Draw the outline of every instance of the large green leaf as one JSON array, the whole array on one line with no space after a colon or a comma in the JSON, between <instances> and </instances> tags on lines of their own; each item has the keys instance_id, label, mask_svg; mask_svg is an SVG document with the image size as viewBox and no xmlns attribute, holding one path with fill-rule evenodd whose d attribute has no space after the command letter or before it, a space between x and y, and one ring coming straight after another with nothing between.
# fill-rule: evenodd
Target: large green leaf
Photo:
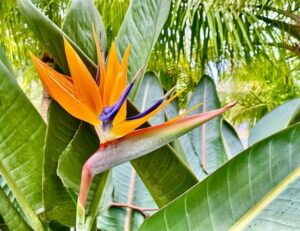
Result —
<instances>
[{"instance_id":1,"label":"large green leaf","mask_svg":"<svg viewBox=\"0 0 300 231\"><path fill-rule=\"evenodd\" d=\"M11 192L8 187L0 176L0 205L1 203L0 210L0 215L3 219L5 223L6 226L11 230L23 231L24 230L31 230L31 229L23 218L23 214L21 214L19 210L15 206L16 202L17 203L14 199L14 197L12 198Z\"/></svg>"},{"instance_id":2,"label":"large green leaf","mask_svg":"<svg viewBox=\"0 0 300 231\"><path fill-rule=\"evenodd\" d=\"M145 221L140 230L246 230L295 230L300 228L299 218L300 214L299 205L300 183L300 124L296 124L262 141L257 143L232 159L219 169L166 207Z\"/></svg>"},{"instance_id":3,"label":"large green leaf","mask_svg":"<svg viewBox=\"0 0 300 231\"><path fill-rule=\"evenodd\" d=\"M181 144L186 156L187 161L197 176L202 179L215 170L233 156L237 152L243 150L238 137L231 126L227 123L223 122L221 117L217 117L186 135L180 138ZM202 103L202 105L194 110L191 114L196 114L216 109L220 107L220 104L214 82L209 76L203 76L196 88L187 107L187 109L191 108L196 105Z\"/></svg>"},{"instance_id":4,"label":"large green leaf","mask_svg":"<svg viewBox=\"0 0 300 231\"><path fill-rule=\"evenodd\" d=\"M26 223L13 205L13 204L9 199L3 190L0 187L0 204L1 202L0 211L0 215L2 215L4 221L6 226L10 229L8 230L13 230L22 231L31 230L30 226Z\"/></svg>"},{"instance_id":5,"label":"large green leaf","mask_svg":"<svg viewBox=\"0 0 300 231\"><path fill-rule=\"evenodd\" d=\"M42 211L42 163L43 145L46 127L42 119L36 110L20 89L10 68L6 67L7 63L4 58L4 61L0 61L0 148L0 173L4 178L27 217L32 227L38 229L42 228L40 222L35 214ZM5 57L2 53L1 58Z\"/></svg>"},{"instance_id":6,"label":"large green leaf","mask_svg":"<svg viewBox=\"0 0 300 231\"><path fill-rule=\"evenodd\" d=\"M265 116L251 129L248 140L249 146L250 146L259 141L285 128L286 128L292 124L300 121L300 99L295 99L281 105L269 113Z\"/></svg>"},{"instance_id":7,"label":"large green leaf","mask_svg":"<svg viewBox=\"0 0 300 231\"><path fill-rule=\"evenodd\" d=\"M87 54L85 54L81 47L79 47L55 24L48 18L29 0L18 0L18 6L22 15L25 19L29 27L36 36L40 41L49 53L55 60L59 67L66 73L68 72L67 62L65 58L64 48L63 37L67 38L80 54L83 58L93 66L96 67L95 63L91 59ZM96 29L100 28L100 24L97 23L97 21L87 21L82 24L91 24L91 29L93 23L97 24ZM85 18L88 20L93 19L92 18Z\"/></svg>"},{"instance_id":8,"label":"large green leaf","mask_svg":"<svg viewBox=\"0 0 300 231\"><path fill-rule=\"evenodd\" d=\"M58 160L61 154L65 149L69 142L72 140L75 133L79 126L79 121L71 116L54 101L52 101L49 106L48 113L48 122L47 133L45 143L43 170L43 199L45 210L45 215L48 220L54 219L66 225L75 225L76 206L65 189L61 181L57 175L57 168Z\"/></svg>"},{"instance_id":9,"label":"large green leaf","mask_svg":"<svg viewBox=\"0 0 300 231\"><path fill-rule=\"evenodd\" d=\"M92 0L72 0L62 26L62 30L75 42L77 46L81 48L84 53L89 57L97 64L97 52L96 52L94 40L92 30L93 26L97 35L101 39L100 43L103 51L105 52L107 44L107 41L105 29L103 25L101 17L99 13Z\"/></svg>"},{"instance_id":10,"label":"large green leaf","mask_svg":"<svg viewBox=\"0 0 300 231\"><path fill-rule=\"evenodd\" d=\"M223 144L227 154L230 158L238 154L244 150L243 144L242 143L237 133L230 123L229 124L224 118L221 123L221 132Z\"/></svg>"},{"instance_id":11,"label":"large green leaf","mask_svg":"<svg viewBox=\"0 0 300 231\"><path fill-rule=\"evenodd\" d=\"M137 0L131 2L122 25L116 39L116 43L119 53L119 55L124 53L129 43L132 47L131 52L129 59L128 66L129 78L133 77L139 68L143 65L147 65L150 57L151 52L164 25L169 14L171 1L169 0ZM134 96L138 88L139 83L136 85L131 96Z\"/></svg>"},{"instance_id":12,"label":"large green leaf","mask_svg":"<svg viewBox=\"0 0 300 231\"><path fill-rule=\"evenodd\" d=\"M57 172L59 176L62 180L66 188L70 188L76 191L79 191L80 180L82 167L84 163L88 158L92 154L98 149L99 145L99 139L96 134L92 127L85 123L81 123L80 127L77 131L74 137L62 154L59 159Z\"/></svg>"}]
</instances>

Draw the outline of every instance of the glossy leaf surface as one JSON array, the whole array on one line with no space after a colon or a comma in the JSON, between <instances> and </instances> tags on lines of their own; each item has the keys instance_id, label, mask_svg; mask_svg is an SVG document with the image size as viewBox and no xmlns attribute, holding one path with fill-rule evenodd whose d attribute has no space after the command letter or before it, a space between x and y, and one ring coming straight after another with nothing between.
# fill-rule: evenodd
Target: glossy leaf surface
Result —
<instances>
[{"instance_id":1,"label":"glossy leaf surface","mask_svg":"<svg viewBox=\"0 0 300 231\"><path fill-rule=\"evenodd\" d=\"M138 69L143 65L147 65L150 57L151 52L164 25L166 21L169 14L171 1L169 0L139 0L135 1L131 1L130 5L125 17L122 25L116 39L116 43L119 53L119 55L124 53L129 43L132 47L131 52L129 59L129 66L128 70L129 74L129 79L134 76ZM139 85L137 83L133 90L133 94L131 94L131 99L133 100Z\"/></svg>"},{"instance_id":2,"label":"glossy leaf surface","mask_svg":"<svg viewBox=\"0 0 300 231\"><path fill-rule=\"evenodd\" d=\"M251 129L248 140L249 146L250 146L259 141L295 123L300 121L300 99L295 99L281 105L269 113L265 116Z\"/></svg>"},{"instance_id":3,"label":"glossy leaf surface","mask_svg":"<svg viewBox=\"0 0 300 231\"><path fill-rule=\"evenodd\" d=\"M33 228L41 228L41 224L35 213L41 212L42 208L42 175L43 149L46 125L43 120L19 87L13 74L10 67L6 65L8 62L4 54L1 54L1 58L5 61L0 61L0 151L0 173L4 178L27 217L30 224Z\"/></svg>"},{"instance_id":4,"label":"glossy leaf surface","mask_svg":"<svg viewBox=\"0 0 300 231\"><path fill-rule=\"evenodd\" d=\"M300 155L299 151L300 145L300 125L297 124L271 136L263 141L257 143L232 159L219 169L166 207L145 221L140 230L234 230L285 230L296 229L300 227L299 219L300 211L298 207L298 199L300 191L299 183L300 181Z\"/></svg>"}]
</instances>

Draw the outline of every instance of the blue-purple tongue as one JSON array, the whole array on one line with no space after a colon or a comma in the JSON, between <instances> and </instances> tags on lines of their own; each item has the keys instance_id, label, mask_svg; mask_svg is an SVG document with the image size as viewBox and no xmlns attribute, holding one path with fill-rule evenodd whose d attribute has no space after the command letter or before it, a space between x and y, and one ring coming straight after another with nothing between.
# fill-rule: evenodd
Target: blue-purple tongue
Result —
<instances>
[{"instance_id":1,"label":"blue-purple tongue","mask_svg":"<svg viewBox=\"0 0 300 231\"><path fill-rule=\"evenodd\" d=\"M131 82L127 85L122 94L116 103L111 106L107 107L104 108L102 113L99 117L99 118L103 123L103 128L105 129L109 126L111 126L111 124L116 115L119 111L123 104L127 98L133 86L135 81L140 75L144 69L145 66L142 66L137 72L135 76L132 78Z\"/></svg>"}]
</instances>

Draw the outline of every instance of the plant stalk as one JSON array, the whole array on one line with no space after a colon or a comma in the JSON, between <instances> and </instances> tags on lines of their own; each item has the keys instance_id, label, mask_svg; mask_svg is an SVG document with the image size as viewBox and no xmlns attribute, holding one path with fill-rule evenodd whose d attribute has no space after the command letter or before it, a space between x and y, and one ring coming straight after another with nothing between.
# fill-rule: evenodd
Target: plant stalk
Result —
<instances>
[{"instance_id":1,"label":"plant stalk","mask_svg":"<svg viewBox=\"0 0 300 231\"><path fill-rule=\"evenodd\" d=\"M76 230L79 231L85 231L85 211L87 200L88 193L92 182L93 180L94 175L91 174L90 168L88 164L88 162L86 162L83 167L82 172L81 178L80 189L77 204L76 223Z\"/></svg>"}]
</instances>

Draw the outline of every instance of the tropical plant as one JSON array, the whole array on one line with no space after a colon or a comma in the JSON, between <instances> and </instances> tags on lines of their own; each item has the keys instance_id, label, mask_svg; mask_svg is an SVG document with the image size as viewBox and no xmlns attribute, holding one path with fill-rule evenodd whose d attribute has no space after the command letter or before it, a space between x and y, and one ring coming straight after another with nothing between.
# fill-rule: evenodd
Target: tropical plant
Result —
<instances>
[{"instance_id":1,"label":"tropical plant","mask_svg":"<svg viewBox=\"0 0 300 231\"><path fill-rule=\"evenodd\" d=\"M16 83L14 71L1 48L0 57L0 173L2 177L0 181L0 215L5 225L4 229L15 230L68 230L75 225L77 230L134 230L141 229L178 230L203 229L208 230L250 227L254 228L267 223L272 228L300 227L289 211L289 203L298 211L296 200L299 159L296 149L299 142L299 100L294 100L276 109L259 122L250 133L249 142L252 146L245 151L235 131L229 123L221 117L214 118L235 105L231 104L221 108L214 81L209 76L203 75L188 100L185 112L181 110L178 102L174 98L182 91L180 86L176 94L162 88L159 79L154 72L144 70L151 58L151 53L169 16L171 1L159 0L148 1L142 0L131 1L123 22L113 44L113 36L106 34L107 28L92 0L73 0L68 6L63 22L56 24L47 17L29 0L18 0L18 6L31 31L54 61L54 65L49 66L37 57L32 56L38 73L45 87L54 100L49 105L47 125ZM280 212L288 214L288 218L280 219ZM213 118L214 119L200 127L198 126ZM132 48L129 54L128 44Z\"/></svg>"}]
</instances>

